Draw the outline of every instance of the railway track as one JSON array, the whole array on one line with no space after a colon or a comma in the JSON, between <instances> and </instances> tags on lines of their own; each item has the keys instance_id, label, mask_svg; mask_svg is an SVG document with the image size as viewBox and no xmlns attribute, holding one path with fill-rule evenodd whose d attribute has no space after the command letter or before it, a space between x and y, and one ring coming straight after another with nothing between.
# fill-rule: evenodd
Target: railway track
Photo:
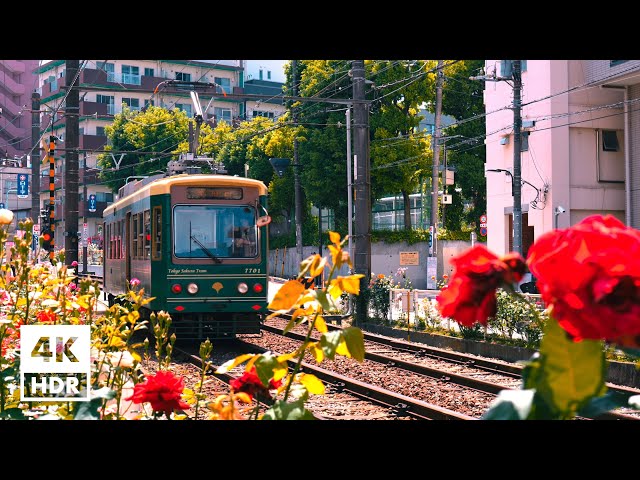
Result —
<instances>
[{"instance_id":1,"label":"railway track","mask_svg":"<svg viewBox=\"0 0 640 480\"><path fill-rule=\"evenodd\" d=\"M307 363L303 362L303 372L312 373L322 380L325 385L326 390L324 395L311 395L305 406L313 412L315 417L321 420L335 419L350 420L469 420L473 418L390 391L343 376ZM215 365L219 365L243 353L263 353L268 350L246 342L239 340L225 344L225 352L216 354ZM194 344L180 346L174 350L183 361L188 361L198 369L202 369L202 361L196 353L198 347ZM209 374L228 385L231 379L242 374L244 366L240 366L225 374ZM269 405L264 404L263 409Z\"/></svg>"},{"instance_id":2,"label":"railway track","mask_svg":"<svg viewBox=\"0 0 640 480\"><path fill-rule=\"evenodd\" d=\"M464 399L469 396L471 391L481 392L485 394L484 398L478 396L477 401L484 404L483 412L491 401L500 390L520 388L521 376L518 372L522 367L484 359L479 360L468 355L445 351L436 351L432 348L420 346L378 336L373 337L365 333L365 361L374 362L387 368L390 376L392 368L394 377L402 378L410 373L422 376L424 380L423 389L434 388L442 388L442 382L451 387L461 389L456 393L450 393ZM595 419L639 420L638 412L623 410L619 412L609 412L599 416ZM279 322L273 319L263 327L265 331L275 335L282 335L282 329L288 321L280 320L280 328L272 323ZM285 335L299 343L305 338L294 329ZM610 389L630 393L640 393L637 389L610 385ZM445 407L449 408L450 399L445 398Z\"/></svg>"}]
</instances>

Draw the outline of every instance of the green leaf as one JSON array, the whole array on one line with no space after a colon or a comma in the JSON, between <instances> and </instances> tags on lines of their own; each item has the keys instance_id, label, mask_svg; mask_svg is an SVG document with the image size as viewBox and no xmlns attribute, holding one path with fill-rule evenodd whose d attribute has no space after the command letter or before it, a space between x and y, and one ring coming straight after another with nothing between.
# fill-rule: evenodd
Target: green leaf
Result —
<instances>
[{"instance_id":1,"label":"green leaf","mask_svg":"<svg viewBox=\"0 0 640 480\"><path fill-rule=\"evenodd\" d=\"M320 345L326 357L333 360L335 356L336 350L342 339L342 332L337 330L325 333L321 336L320 341Z\"/></svg>"},{"instance_id":2,"label":"green leaf","mask_svg":"<svg viewBox=\"0 0 640 480\"><path fill-rule=\"evenodd\" d=\"M363 336L361 329L354 327L349 327L342 330L342 333L350 354L355 359L360 362L364 361L365 355L365 350Z\"/></svg>"},{"instance_id":3,"label":"green leaf","mask_svg":"<svg viewBox=\"0 0 640 480\"><path fill-rule=\"evenodd\" d=\"M485 412L481 418L483 420L526 420L530 413L535 394L535 390L530 389L526 390L502 390L497 397L492 403L489 409Z\"/></svg>"},{"instance_id":4,"label":"green leaf","mask_svg":"<svg viewBox=\"0 0 640 480\"><path fill-rule=\"evenodd\" d=\"M555 320L550 319L545 326L545 331L540 347L540 366L535 375L530 375L526 387L535 388L545 401L560 418L571 418L594 397L602 395L606 392L605 378L606 364L603 342L591 340L573 342Z\"/></svg>"},{"instance_id":5,"label":"green leaf","mask_svg":"<svg viewBox=\"0 0 640 480\"><path fill-rule=\"evenodd\" d=\"M610 391L605 395L591 399L584 407L579 410L578 415L593 418L619 407L628 406L630 399L630 394Z\"/></svg>"},{"instance_id":6,"label":"green leaf","mask_svg":"<svg viewBox=\"0 0 640 480\"><path fill-rule=\"evenodd\" d=\"M278 400L267 410L262 418L264 420L316 420L312 413L304 407L304 403L299 400L294 402L289 403L279 400Z\"/></svg>"},{"instance_id":7,"label":"green leaf","mask_svg":"<svg viewBox=\"0 0 640 480\"><path fill-rule=\"evenodd\" d=\"M255 365L257 374L261 381L264 386L268 386L271 378L273 377L275 369L279 368L280 364L275 356L269 352L260 355L254 364Z\"/></svg>"},{"instance_id":8,"label":"green leaf","mask_svg":"<svg viewBox=\"0 0 640 480\"><path fill-rule=\"evenodd\" d=\"M102 388L97 390L91 390L91 400L87 402L77 402L77 406L74 412L74 420L100 420L100 415L97 410L102 406L104 399L109 400L115 398L117 392L106 387Z\"/></svg>"},{"instance_id":9,"label":"green leaf","mask_svg":"<svg viewBox=\"0 0 640 480\"><path fill-rule=\"evenodd\" d=\"M333 312L337 310L336 304L332 297L322 290L316 290L316 296L317 300L322 307L324 312Z\"/></svg>"}]
</instances>

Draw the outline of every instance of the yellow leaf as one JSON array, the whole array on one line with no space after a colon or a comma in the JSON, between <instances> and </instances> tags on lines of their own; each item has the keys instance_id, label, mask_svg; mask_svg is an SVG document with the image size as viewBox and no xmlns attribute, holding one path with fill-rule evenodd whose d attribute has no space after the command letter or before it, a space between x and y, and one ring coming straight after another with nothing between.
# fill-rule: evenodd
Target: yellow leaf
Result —
<instances>
[{"instance_id":1,"label":"yellow leaf","mask_svg":"<svg viewBox=\"0 0 640 480\"><path fill-rule=\"evenodd\" d=\"M140 362L142 361L142 359L140 355L137 352L133 351L130 350L130 354L131 354L135 361Z\"/></svg>"},{"instance_id":2,"label":"yellow leaf","mask_svg":"<svg viewBox=\"0 0 640 480\"><path fill-rule=\"evenodd\" d=\"M172 418L174 420L185 420L189 417L185 414L174 414Z\"/></svg>"},{"instance_id":3,"label":"yellow leaf","mask_svg":"<svg viewBox=\"0 0 640 480\"><path fill-rule=\"evenodd\" d=\"M342 259L342 250L340 247L336 247L332 245L328 245L328 249L330 250L333 264L334 265L336 269L340 268Z\"/></svg>"},{"instance_id":4,"label":"yellow leaf","mask_svg":"<svg viewBox=\"0 0 640 480\"><path fill-rule=\"evenodd\" d=\"M336 354L337 354L350 358L352 358L346 343L343 339L339 344L336 349Z\"/></svg>"},{"instance_id":5,"label":"yellow leaf","mask_svg":"<svg viewBox=\"0 0 640 480\"><path fill-rule=\"evenodd\" d=\"M318 315L316 318L314 326L321 333L326 333L328 330L328 328L325 321L322 316Z\"/></svg>"},{"instance_id":6,"label":"yellow leaf","mask_svg":"<svg viewBox=\"0 0 640 480\"><path fill-rule=\"evenodd\" d=\"M327 258L321 257L317 253L310 267L309 274L311 277L315 277L321 274L324 270L324 268L327 262Z\"/></svg>"},{"instance_id":7,"label":"yellow leaf","mask_svg":"<svg viewBox=\"0 0 640 480\"><path fill-rule=\"evenodd\" d=\"M235 398L240 401L244 403L248 404L252 403L251 397L246 393L244 392L237 392L239 393L235 393Z\"/></svg>"},{"instance_id":8,"label":"yellow leaf","mask_svg":"<svg viewBox=\"0 0 640 480\"><path fill-rule=\"evenodd\" d=\"M324 354L322 348L319 348L317 342L314 342L309 344L307 348L308 348L309 352L313 355L317 363L321 363L324 358Z\"/></svg>"},{"instance_id":9,"label":"yellow leaf","mask_svg":"<svg viewBox=\"0 0 640 480\"><path fill-rule=\"evenodd\" d=\"M239 356L224 363L217 369L215 373L226 373L238 365L255 356L254 354L245 354Z\"/></svg>"},{"instance_id":10,"label":"yellow leaf","mask_svg":"<svg viewBox=\"0 0 640 480\"><path fill-rule=\"evenodd\" d=\"M302 373L298 379L305 387L311 394L315 394L322 395L325 393L325 388L323 384L315 375Z\"/></svg>"},{"instance_id":11,"label":"yellow leaf","mask_svg":"<svg viewBox=\"0 0 640 480\"><path fill-rule=\"evenodd\" d=\"M331 231L329 231L329 235L330 241L334 244L339 247L340 245L340 240L341 238L339 233Z\"/></svg>"},{"instance_id":12,"label":"yellow leaf","mask_svg":"<svg viewBox=\"0 0 640 480\"><path fill-rule=\"evenodd\" d=\"M274 371L273 380L277 381L286 377L288 373L288 369L286 365L282 368L276 368L272 371Z\"/></svg>"},{"instance_id":13,"label":"yellow leaf","mask_svg":"<svg viewBox=\"0 0 640 480\"><path fill-rule=\"evenodd\" d=\"M355 274L347 277L338 276L335 280L336 285L344 291L353 294L358 295L360 290L360 278L364 277L364 274Z\"/></svg>"},{"instance_id":14,"label":"yellow leaf","mask_svg":"<svg viewBox=\"0 0 640 480\"><path fill-rule=\"evenodd\" d=\"M280 355L275 358L278 363L282 363L287 361L296 357L297 353L297 349L296 351L286 354Z\"/></svg>"},{"instance_id":15,"label":"yellow leaf","mask_svg":"<svg viewBox=\"0 0 640 480\"><path fill-rule=\"evenodd\" d=\"M295 280L289 280L277 291L274 297L268 306L269 309L273 310L288 309L292 307L296 302L305 289L301 283Z\"/></svg>"},{"instance_id":16,"label":"yellow leaf","mask_svg":"<svg viewBox=\"0 0 640 480\"><path fill-rule=\"evenodd\" d=\"M336 299L340 297L343 291L342 290L339 285L337 285L333 280L328 288L328 292L330 296L334 299Z\"/></svg>"}]
</instances>

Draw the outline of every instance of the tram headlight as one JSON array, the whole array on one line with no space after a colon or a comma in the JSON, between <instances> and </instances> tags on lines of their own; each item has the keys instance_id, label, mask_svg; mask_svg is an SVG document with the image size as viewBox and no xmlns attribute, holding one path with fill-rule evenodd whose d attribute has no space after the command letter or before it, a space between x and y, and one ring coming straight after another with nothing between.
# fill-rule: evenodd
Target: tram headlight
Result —
<instances>
[{"instance_id":1,"label":"tram headlight","mask_svg":"<svg viewBox=\"0 0 640 480\"><path fill-rule=\"evenodd\" d=\"M244 294L248 292L248 288L249 289L247 284L243 282L242 282L238 284L237 289L239 293Z\"/></svg>"},{"instance_id":2,"label":"tram headlight","mask_svg":"<svg viewBox=\"0 0 640 480\"><path fill-rule=\"evenodd\" d=\"M178 294L182 292L182 286L179 284L174 284L171 286L171 290L174 294Z\"/></svg>"},{"instance_id":3,"label":"tram headlight","mask_svg":"<svg viewBox=\"0 0 640 480\"><path fill-rule=\"evenodd\" d=\"M196 283L189 283L187 287L187 292L192 295L197 293L199 289Z\"/></svg>"}]
</instances>

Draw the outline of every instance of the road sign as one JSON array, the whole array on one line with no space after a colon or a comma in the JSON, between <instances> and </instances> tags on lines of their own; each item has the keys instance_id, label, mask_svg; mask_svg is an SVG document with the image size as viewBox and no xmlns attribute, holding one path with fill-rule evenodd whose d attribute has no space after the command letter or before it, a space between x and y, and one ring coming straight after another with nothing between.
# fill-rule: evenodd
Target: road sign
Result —
<instances>
[{"instance_id":1,"label":"road sign","mask_svg":"<svg viewBox=\"0 0 640 480\"><path fill-rule=\"evenodd\" d=\"M29 194L28 180L28 176L25 174L18 174L18 178L17 197L20 198L28 198Z\"/></svg>"},{"instance_id":2,"label":"road sign","mask_svg":"<svg viewBox=\"0 0 640 480\"><path fill-rule=\"evenodd\" d=\"M485 223L480 223L480 227L482 228L486 228L487 226L487 224Z\"/></svg>"},{"instance_id":3,"label":"road sign","mask_svg":"<svg viewBox=\"0 0 640 480\"><path fill-rule=\"evenodd\" d=\"M486 236L487 234L487 227L481 227L480 230L480 235L482 236Z\"/></svg>"},{"instance_id":4,"label":"road sign","mask_svg":"<svg viewBox=\"0 0 640 480\"><path fill-rule=\"evenodd\" d=\"M480 221L481 223L485 223L487 222L487 218L486 214L484 214L480 216Z\"/></svg>"},{"instance_id":5,"label":"road sign","mask_svg":"<svg viewBox=\"0 0 640 480\"><path fill-rule=\"evenodd\" d=\"M88 211L91 212L96 212L96 206L97 208L96 201L96 195L94 194L90 194L88 200L89 204L88 205Z\"/></svg>"}]
</instances>

